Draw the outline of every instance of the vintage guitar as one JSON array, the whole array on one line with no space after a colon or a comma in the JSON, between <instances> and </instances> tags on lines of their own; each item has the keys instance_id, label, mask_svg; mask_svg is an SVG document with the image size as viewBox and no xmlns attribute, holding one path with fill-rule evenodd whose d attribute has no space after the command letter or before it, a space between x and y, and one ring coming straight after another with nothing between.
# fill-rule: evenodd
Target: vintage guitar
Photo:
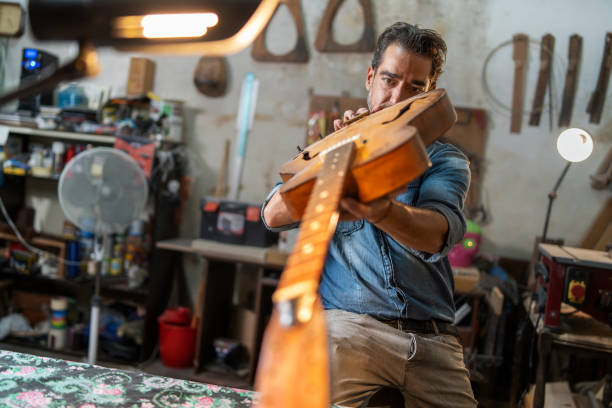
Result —
<instances>
[{"instance_id":1,"label":"vintage guitar","mask_svg":"<svg viewBox=\"0 0 612 408\"><path fill-rule=\"evenodd\" d=\"M330 385L326 327L321 303L317 292L329 242L335 231L339 216L338 205L343 196L354 196L364 203L381 197L406 185L421 174L431 165L425 148L453 125L456 119L456 114L444 90L440 89L419 95L368 116L311 145L278 170L284 182L280 193L293 218L302 222L295 248L288 260L273 297L275 307L264 336L256 379L256 388L259 392L258 407L329 407Z\"/></svg>"}]
</instances>

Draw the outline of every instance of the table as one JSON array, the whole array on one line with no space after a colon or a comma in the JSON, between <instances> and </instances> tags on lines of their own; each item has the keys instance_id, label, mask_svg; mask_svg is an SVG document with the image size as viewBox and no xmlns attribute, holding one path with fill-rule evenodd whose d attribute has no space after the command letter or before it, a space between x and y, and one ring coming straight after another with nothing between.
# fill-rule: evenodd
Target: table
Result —
<instances>
[{"instance_id":1,"label":"table","mask_svg":"<svg viewBox=\"0 0 612 408\"><path fill-rule=\"evenodd\" d=\"M544 326L543 319L538 317L528 300L525 304L529 319L537 337L537 346L538 358L536 370L534 401L534 408L544 408L545 386L548 373L551 354L553 350L575 355L598 358L605 358L609 365L612 359L612 328L602 323L585 313L576 310L570 306L564 304L561 311L560 330L552 330ZM530 357L523 354L519 359L524 359ZM514 383L512 388L516 391ZM565 313L573 313L568 315Z\"/></svg>"},{"instance_id":2,"label":"table","mask_svg":"<svg viewBox=\"0 0 612 408\"><path fill-rule=\"evenodd\" d=\"M215 241L199 239L192 240L184 239L173 239L157 242L157 248L200 255L207 260L202 275L196 308L196 313L201 317L197 332L195 363L195 370L198 380L248 387L253 383L260 346L267 318L272 309L272 294L278 282L277 277L284 266L287 256L279 252L275 247L263 248L220 243ZM254 302L254 323L250 325L252 332L246 345L251 351L247 381L242 381L234 376L209 372L206 364L215 359L213 340L218 337L227 337L233 295L235 268L237 263L255 266L256 292Z\"/></svg>"},{"instance_id":3,"label":"table","mask_svg":"<svg viewBox=\"0 0 612 408\"><path fill-rule=\"evenodd\" d=\"M255 392L245 390L151 375L137 371L113 369L87 364L0 350L0 406L9 407L98 407L105 406L142 408L151 407L208 407L217 406L241 408L252 406Z\"/></svg>"}]
</instances>

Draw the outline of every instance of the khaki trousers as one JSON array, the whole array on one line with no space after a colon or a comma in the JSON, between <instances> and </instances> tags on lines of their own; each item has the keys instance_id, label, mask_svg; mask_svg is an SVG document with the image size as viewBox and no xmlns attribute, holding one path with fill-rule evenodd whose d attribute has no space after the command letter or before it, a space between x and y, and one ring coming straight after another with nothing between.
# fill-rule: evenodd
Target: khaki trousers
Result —
<instances>
[{"instance_id":1,"label":"khaki trousers","mask_svg":"<svg viewBox=\"0 0 612 408\"><path fill-rule=\"evenodd\" d=\"M356 314L341 310L326 310L331 363L332 399L333 404L349 407L365 407L372 396L384 386L398 389L403 395L406 407L434 407L473 408L477 406L470 384L468 371L465 366L463 358L463 349L456 337L449 335L423 334L403 332L377 320L367 315Z\"/></svg>"}]
</instances>

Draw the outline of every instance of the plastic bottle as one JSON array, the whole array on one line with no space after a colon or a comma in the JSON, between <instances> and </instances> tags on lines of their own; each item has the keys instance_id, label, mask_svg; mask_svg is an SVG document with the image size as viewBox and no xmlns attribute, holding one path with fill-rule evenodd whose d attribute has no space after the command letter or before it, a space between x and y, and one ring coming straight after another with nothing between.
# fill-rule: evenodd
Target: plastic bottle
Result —
<instances>
[{"instance_id":1,"label":"plastic bottle","mask_svg":"<svg viewBox=\"0 0 612 408\"><path fill-rule=\"evenodd\" d=\"M82 230L79 230L79 255L81 262L89 262L92 258L94 251L94 234L90 232ZM83 268L83 272L87 272L87 267L85 266ZM87 265L85 263L82 265Z\"/></svg>"},{"instance_id":2,"label":"plastic bottle","mask_svg":"<svg viewBox=\"0 0 612 408\"><path fill-rule=\"evenodd\" d=\"M53 174L58 175L62 172L64 165L64 159L65 147L63 142L56 141L52 143L53 163Z\"/></svg>"},{"instance_id":3,"label":"plastic bottle","mask_svg":"<svg viewBox=\"0 0 612 408\"><path fill-rule=\"evenodd\" d=\"M110 266L110 274L116 276L122 274L123 270L123 255L124 237L120 234L115 235L115 242L113 248Z\"/></svg>"}]
</instances>

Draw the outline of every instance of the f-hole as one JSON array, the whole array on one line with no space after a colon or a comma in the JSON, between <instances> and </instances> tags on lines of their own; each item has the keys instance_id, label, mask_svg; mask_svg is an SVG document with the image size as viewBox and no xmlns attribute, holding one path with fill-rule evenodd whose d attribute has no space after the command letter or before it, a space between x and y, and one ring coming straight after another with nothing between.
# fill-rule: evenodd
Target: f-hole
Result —
<instances>
[{"instance_id":1,"label":"f-hole","mask_svg":"<svg viewBox=\"0 0 612 408\"><path fill-rule=\"evenodd\" d=\"M392 119L384 122L381 124L385 125L392 122L396 120L409 110L413 102L410 102L398 112L398 114Z\"/></svg>"}]
</instances>

